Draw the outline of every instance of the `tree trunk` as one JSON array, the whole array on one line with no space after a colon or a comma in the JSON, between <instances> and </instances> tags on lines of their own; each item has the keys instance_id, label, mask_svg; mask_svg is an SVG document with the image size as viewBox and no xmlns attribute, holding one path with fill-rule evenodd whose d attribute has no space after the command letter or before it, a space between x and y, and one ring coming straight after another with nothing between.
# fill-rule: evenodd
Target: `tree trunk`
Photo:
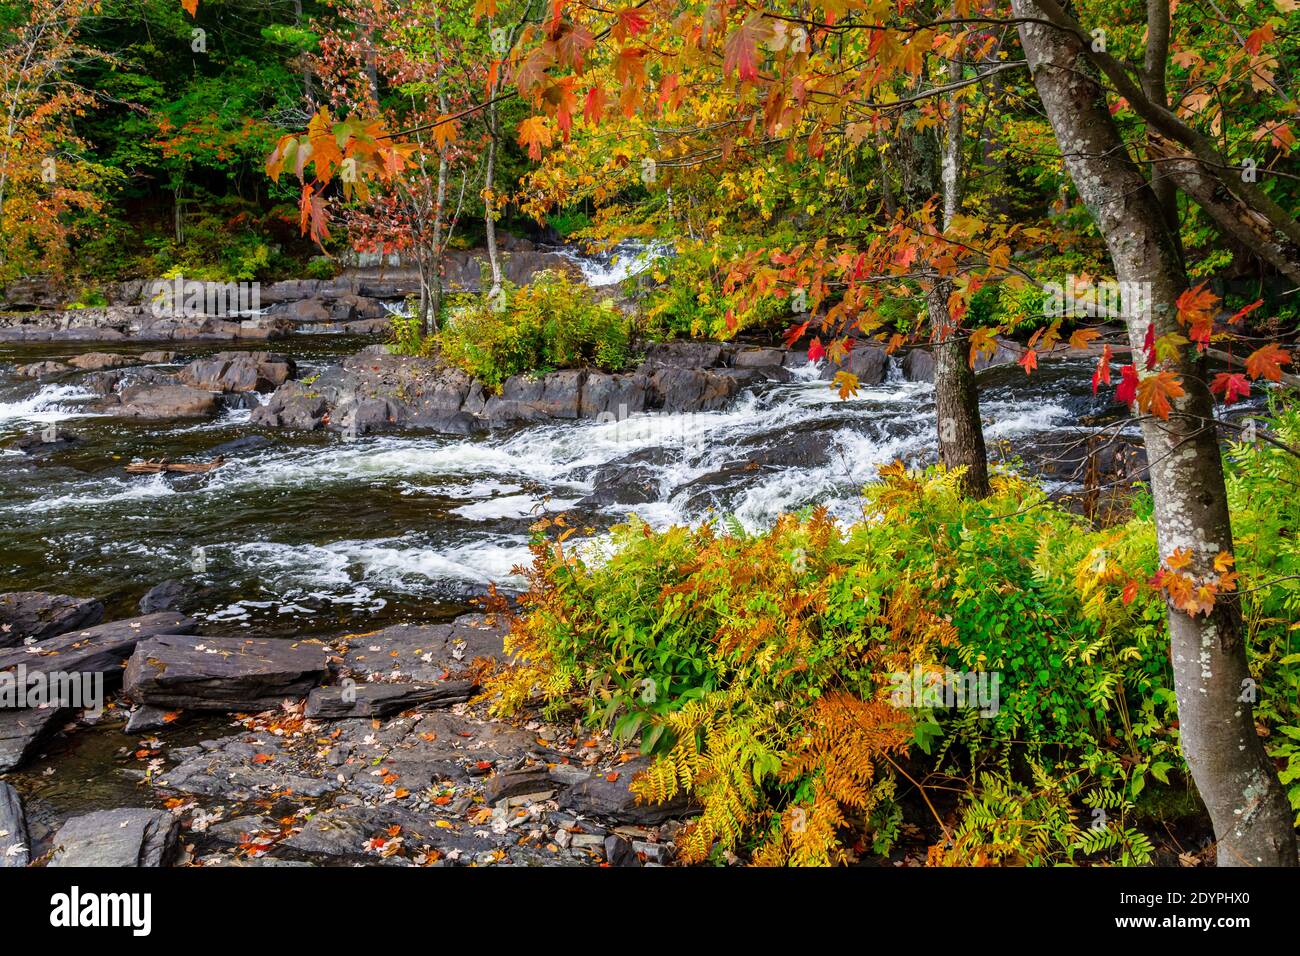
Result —
<instances>
[{"instance_id":1,"label":"tree trunk","mask_svg":"<svg viewBox=\"0 0 1300 956\"><path fill-rule=\"evenodd\" d=\"M935 362L935 398L940 460L948 468L965 468L961 481L963 492L973 498L984 498L990 494L986 447L983 434L976 377L969 364L967 352L948 307L953 283L936 275L925 298L931 327ZM945 232L949 229L962 204L962 117L957 99L953 95L948 102L949 112L940 154L940 185L942 200L942 226ZM961 64L949 62L950 81L960 78Z\"/></svg>"},{"instance_id":2,"label":"tree trunk","mask_svg":"<svg viewBox=\"0 0 1300 956\"><path fill-rule=\"evenodd\" d=\"M488 127L489 137L485 177L485 224L486 242L492 279L489 297L495 299L500 294L502 283L502 274L496 238L495 221L495 165L497 146L497 128L496 105L494 103L488 107Z\"/></svg>"},{"instance_id":3,"label":"tree trunk","mask_svg":"<svg viewBox=\"0 0 1300 956\"><path fill-rule=\"evenodd\" d=\"M433 214L434 215L432 242L432 273L430 285L430 308L431 320L425 334L437 331L439 325L443 294L442 284L445 207L449 168L447 155L444 149L439 156L438 175Z\"/></svg>"},{"instance_id":4,"label":"tree trunk","mask_svg":"<svg viewBox=\"0 0 1300 956\"><path fill-rule=\"evenodd\" d=\"M1253 709L1242 689L1249 678L1239 603L1232 594L1221 594L1209 616L1193 617L1170 605L1167 611L1182 750L1215 829L1220 866L1297 865L1291 811L1254 727ZM1125 319L1134 355L1141 357L1148 325L1154 322L1156 337L1178 330L1175 300L1188 283L1162 209L1138 167L1131 161L1084 55L1079 37L1038 23L1022 22L1018 27L1034 81L1078 192L1099 226L1126 296ZM1175 401L1169 422L1143 420L1142 428L1148 454L1158 544L1162 557L1182 548L1193 556L1187 571L1199 579L1213 575L1216 555L1233 550L1221 455L1201 361L1187 349L1156 367L1180 375L1186 394ZM1037 0L1012 0L1016 17L1042 19ZM1148 296L1149 310L1136 307L1135 294ZM1140 376L1151 374L1139 358Z\"/></svg>"}]
</instances>

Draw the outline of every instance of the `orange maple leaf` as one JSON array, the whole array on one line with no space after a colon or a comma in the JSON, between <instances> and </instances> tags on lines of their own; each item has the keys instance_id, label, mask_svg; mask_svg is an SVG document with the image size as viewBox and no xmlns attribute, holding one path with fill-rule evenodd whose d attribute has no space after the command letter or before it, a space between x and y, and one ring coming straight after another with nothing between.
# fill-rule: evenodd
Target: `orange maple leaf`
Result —
<instances>
[{"instance_id":1,"label":"orange maple leaf","mask_svg":"<svg viewBox=\"0 0 1300 956\"><path fill-rule=\"evenodd\" d=\"M1290 363L1291 359L1290 354L1275 343L1269 343L1248 356L1246 360L1246 370L1252 379L1263 377L1268 380L1276 382L1281 380L1282 372L1281 365Z\"/></svg>"},{"instance_id":2,"label":"orange maple leaf","mask_svg":"<svg viewBox=\"0 0 1300 956\"><path fill-rule=\"evenodd\" d=\"M1172 372L1159 372L1139 381L1137 393L1137 400L1140 409L1153 414L1162 419L1167 420L1172 409L1170 400L1183 396L1185 392L1177 374Z\"/></svg>"}]
</instances>

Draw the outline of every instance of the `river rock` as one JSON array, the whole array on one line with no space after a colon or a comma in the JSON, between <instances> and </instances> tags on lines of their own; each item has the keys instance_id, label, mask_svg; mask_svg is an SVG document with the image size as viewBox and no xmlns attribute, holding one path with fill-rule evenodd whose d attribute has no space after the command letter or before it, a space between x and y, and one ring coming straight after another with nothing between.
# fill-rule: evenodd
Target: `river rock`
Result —
<instances>
[{"instance_id":1,"label":"river rock","mask_svg":"<svg viewBox=\"0 0 1300 956\"><path fill-rule=\"evenodd\" d=\"M927 349L919 348L912 348L904 355L901 362L901 366L904 377L910 381L934 382L935 362L932 352Z\"/></svg>"},{"instance_id":2,"label":"river rock","mask_svg":"<svg viewBox=\"0 0 1300 956\"><path fill-rule=\"evenodd\" d=\"M93 599L31 591L0 594L0 648L17 646L29 638L39 641L73 630L97 625L104 618L103 602Z\"/></svg>"},{"instance_id":3,"label":"river rock","mask_svg":"<svg viewBox=\"0 0 1300 956\"><path fill-rule=\"evenodd\" d=\"M139 356L139 360L143 363L148 364L170 364L176 359L176 353L172 351L162 350L153 350L144 352Z\"/></svg>"},{"instance_id":4,"label":"river rock","mask_svg":"<svg viewBox=\"0 0 1300 956\"><path fill-rule=\"evenodd\" d=\"M141 597L138 606L142 614L151 614L163 611L180 611L183 605L195 596L195 588L192 584L175 580L167 580L153 587Z\"/></svg>"},{"instance_id":5,"label":"river rock","mask_svg":"<svg viewBox=\"0 0 1300 956\"><path fill-rule=\"evenodd\" d=\"M47 428L35 433L21 436L12 443L13 448L31 456L42 456L63 450L80 441L80 437L58 426L54 426L52 431Z\"/></svg>"},{"instance_id":6,"label":"river rock","mask_svg":"<svg viewBox=\"0 0 1300 956\"><path fill-rule=\"evenodd\" d=\"M143 705L132 709L123 731L128 734L140 734L151 733L164 728L171 722L168 718L172 712L159 708Z\"/></svg>"},{"instance_id":7,"label":"river rock","mask_svg":"<svg viewBox=\"0 0 1300 956\"><path fill-rule=\"evenodd\" d=\"M839 364L828 360L822 368L818 376L825 381L831 381L839 371L846 371L856 376L861 386L878 385L884 382L888 373L889 361L884 349L874 346L857 344Z\"/></svg>"},{"instance_id":8,"label":"river rock","mask_svg":"<svg viewBox=\"0 0 1300 956\"><path fill-rule=\"evenodd\" d=\"M274 392L267 403L253 410L250 419L250 424L277 427L282 427L310 431L319 429L324 423L329 407L324 397L310 387L300 382L289 382Z\"/></svg>"},{"instance_id":9,"label":"river rock","mask_svg":"<svg viewBox=\"0 0 1300 956\"><path fill-rule=\"evenodd\" d=\"M39 745L59 728L75 712L70 709L50 707L20 710L0 709L0 774L16 769L34 756Z\"/></svg>"},{"instance_id":10,"label":"river rock","mask_svg":"<svg viewBox=\"0 0 1300 956\"><path fill-rule=\"evenodd\" d=\"M785 355L784 350L775 348L745 348L737 351L733 356L732 365L737 368L754 368L778 366L784 365Z\"/></svg>"},{"instance_id":11,"label":"river rock","mask_svg":"<svg viewBox=\"0 0 1300 956\"><path fill-rule=\"evenodd\" d=\"M649 377L643 374L612 374L590 371L583 385L579 403L579 418L598 418L608 421L621 421L633 414L643 411L646 406L649 384Z\"/></svg>"},{"instance_id":12,"label":"river rock","mask_svg":"<svg viewBox=\"0 0 1300 956\"><path fill-rule=\"evenodd\" d=\"M238 392L271 391L296 375L296 367L290 358L278 353L258 352L220 352L210 358L192 362L177 374L181 384L222 392Z\"/></svg>"},{"instance_id":13,"label":"river rock","mask_svg":"<svg viewBox=\"0 0 1300 956\"><path fill-rule=\"evenodd\" d=\"M27 865L30 859L28 831L21 800L16 790L8 783L0 780L0 868L23 867Z\"/></svg>"},{"instance_id":14,"label":"river rock","mask_svg":"<svg viewBox=\"0 0 1300 956\"><path fill-rule=\"evenodd\" d=\"M227 712L275 709L285 699L300 699L327 674L325 651L321 645L302 642L248 638L209 638L180 635L160 635L141 642L128 662L124 684L127 695L137 702L160 708Z\"/></svg>"},{"instance_id":15,"label":"river rock","mask_svg":"<svg viewBox=\"0 0 1300 956\"><path fill-rule=\"evenodd\" d=\"M219 410L218 397L210 391L179 385L163 385L142 384L130 386L118 395L107 397L100 405L99 411L110 416L150 419L158 419L212 416Z\"/></svg>"},{"instance_id":16,"label":"river rock","mask_svg":"<svg viewBox=\"0 0 1300 956\"><path fill-rule=\"evenodd\" d=\"M739 391L740 385L733 377L700 368L665 367L655 371L650 379L649 406L671 413L698 412L719 410L727 406Z\"/></svg>"},{"instance_id":17,"label":"river rock","mask_svg":"<svg viewBox=\"0 0 1300 956\"><path fill-rule=\"evenodd\" d=\"M449 624L426 625L397 624L375 633L353 637L340 647L341 666L345 671L360 678L358 692L372 677L387 680L404 680L437 683L448 673L468 669L474 660L479 657L507 662L503 644L505 628L503 622L480 615L464 615Z\"/></svg>"},{"instance_id":18,"label":"river rock","mask_svg":"<svg viewBox=\"0 0 1300 956\"><path fill-rule=\"evenodd\" d=\"M532 766L498 772L489 778L484 788L484 799L490 806L500 800L522 795L548 791L554 788L547 768L543 763Z\"/></svg>"},{"instance_id":19,"label":"river rock","mask_svg":"<svg viewBox=\"0 0 1300 956\"><path fill-rule=\"evenodd\" d=\"M24 663L29 674L55 672L86 674L103 673L107 684L115 684L121 675L121 665L132 653L139 641L161 634L186 634L194 628L194 622L183 615L173 612L164 612L131 619L113 622L67 633L23 647L0 651L0 672Z\"/></svg>"},{"instance_id":20,"label":"river rock","mask_svg":"<svg viewBox=\"0 0 1300 956\"><path fill-rule=\"evenodd\" d=\"M55 850L48 867L158 867L168 865L175 853L180 822L168 811L127 808L95 812L72 818L63 825L53 840Z\"/></svg>"},{"instance_id":21,"label":"river rock","mask_svg":"<svg viewBox=\"0 0 1300 956\"><path fill-rule=\"evenodd\" d=\"M640 804L629 787L636 774L649 767L650 757L638 757L624 764L616 771L614 780L610 780L608 775L599 775L577 784L562 793L559 799L560 807L576 812L615 822L642 826L656 825L672 818L694 813L693 803L685 793L664 804Z\"/></svg>"},{"instance_id":22,"label":"river rock","mask_svg":"<svg viewBox=\"0 0 1300 956\"><path fill-rule=\"evenodd\" d=\"M48 377L70 371L72 366L56 361L41 361L16 367L14 371L17 377L27 379L36 379Z\"/></svg>"},{"instance_id":23,"label":"river rock","mask_svg":"<svg viewBox=\"0 0 1300 956\"><path fill-rule=\"evenodd\" d=\"M322 719L338 719L368 717L382 717L401 712L421 705L444 706L468 701L474 692L475 684L468 680L448 680L437 682L374 683L314 688L308 696L305 717Z\"/></svg>"},{"instance_id":24,"label":"river rock","mask_svg":"<svg viewBox=\"0 0 1300 956\"><path fill-rule=\"evenodd\" d=\"M721 344L709 342L680 341L660 342L646 346L643 369L650 371L663 367L690 368L711 368L722 364L725 351Z\"/></svg>"},{"instance_id":25,"label":"river rock","mask_svg":"<svg viewBox=\"0 0 1300 956\"><path fill-rule=\"evenodd\" d=\"M94 371L119 368L128 365L137 364L137 360L129 356L116 353L92 352L67 358L67 363L75 368L86 371Z\"/></svg>"}]
</instances>

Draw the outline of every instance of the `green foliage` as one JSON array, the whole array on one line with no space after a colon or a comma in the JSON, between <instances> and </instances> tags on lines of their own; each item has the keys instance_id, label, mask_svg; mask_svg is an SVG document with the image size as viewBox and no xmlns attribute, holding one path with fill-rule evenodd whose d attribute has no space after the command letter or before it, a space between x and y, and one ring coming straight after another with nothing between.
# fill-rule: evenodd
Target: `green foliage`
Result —
<instances>
[{"instance_id":1,"label":"green foliage","mask_svg":"<svg viewBox=\"0 0 1300 956\"><path fill-rule=\"evenodd\" d=\"M512 375L547 372L562 368L589 366L612 372L620 371L632 362L632 324L610 299L594 301L587 287L561 273L540 272L527 287L506 283L496 302L485 295L459 297L451 302L438 342L443 356L496 391Z\"/></svg>"},{"instance_id":2,"label":"green foliage","mask_svg":"<svg viewBox=\"0 0 1300 956\"><path fill-rule=\"evenodd\" d=\"M554 714L572 706L658 759L633 786L648 801L691 792L704 811L682 842L688 860L743 847L760 863L828 863L852 858L851 845L887 852L896 835L898 763L906 754L913 779L946 780L967 792L958 826L930 855L938 863L1148 863L1154 848L1142 828L1147 806L1187 804L1182 798L1150 801L1153 788L1183 795L1187 771L1179 749L1162 595L1143 583L1156 571L1156 545L1149 500L1138 499L1129 523L1099 530L1051 502L1035 484L1010 475L995 476L992 496L979 502L962 497L954 472L909 473L896 464L864 491L870 520L842 529L817 511L782 518L768 533L752 535L732 524L654 532L636 520L616 530L600 562L538 540L524 610L508 638L522 665L496 676L489 693L505 713L537 699ZM1235 446L1228 471L1251 659L1260 694L1259 716L1294 802L1300 785L1300 728L1296 704L1300 657L1294 652L1300 576L1300 512L1276 505L1300 484L1300 461L1272 445ZM994 702L899 700L900 678L919 666L926 674L985 673L1001 678ZM1300 411L1282 408L1270 426L1284 442L1300 439Z\"/></svg>"},{"instance_id":3,"label":"green foliage","mask_svg":"<svg viewBox=\"0 0 1300 956\"><path fill-rule=\"evenodd\" d=\"M740 296L725 294L723 287L728 267L728 255L719 249L719 243L695 244L680 242L674 255L657 259L649 271L658 284L650 292L643 305L647 331L656 338L693 337L727 339L745 329L769 329L789 324L792 317L789 301L768 295L749 306L740 305Z\"/></svg>"}]
</instances>

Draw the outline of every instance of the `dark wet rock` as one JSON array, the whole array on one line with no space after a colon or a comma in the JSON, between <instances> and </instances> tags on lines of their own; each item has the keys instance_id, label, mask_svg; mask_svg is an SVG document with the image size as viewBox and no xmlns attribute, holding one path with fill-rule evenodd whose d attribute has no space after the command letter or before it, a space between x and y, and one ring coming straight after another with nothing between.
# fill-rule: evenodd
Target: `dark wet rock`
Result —
<instances>
[{"instance_id":1,"label":"dark wet rock","mask_svg":"<svg viewBox=\"0 0 1300 956\"><path fill-rule=\"evenodd\" d=\"M656 370L650 380L648 407L673 413L682 412L697 412L719 410L728 406L741 387L733 377L699 368L685 368L667 367Z\"/></svg>"},{"instance_id":2,"label":"dark wet rock","mask_svg":"<svg viewBox=\"0 0 1300 956\"><path fill-rule=\"evenodd\" d=\"M80 437L58 426L52 426L32 434L21 436L12 443L12 447L28 455L37 457L52 454L66 449L82 441Z\"/></svg>"},{"instance_id":3,"label":"dark wet rock","mask_svg":"<svg viewBox=\"0 0 1300 956\"><path fill-rule=\"evenodd\" d=\"M163 611L180 611L187 602L192 601L196 594L196 588L193 584L176 580L167 580L153 587L142 596L138 605L142 614L151 614Z\"/></svg>"},{"instance_id":4,"label":"dark wet rock","mask_svg":"<svg viewBox=\"0 0 1300 956\"><path fill-rule=\"evenodd\" d=\"M16 790L8 783L0 780L0 868L22 867L28 864L30 857L28 832L22 802Z\"/></svg>"},{"instance_id":5,"label":"dark wet rock","mask_svg":"<svg viewBox=\"0 0 1300 956\"><path fill-rule=\"evenodd\" d=\"M14 372L17 377L27 379L36 379L49 377L71 371L72 367L64 363L53 361L41 361L16 367Z\"/></svg>"},{"instance_id":6,"label":"dark wet rock","mask_svg":"<svg viewBox=\"0 0 1300 956\"><path fill-rule=\"evenodd\" d=\"M128 385L176 385L174 377L157 369L149 368L124 368L120 369L93 372L85 376L81 383L84 388L102 396L108 396Z\"/></svg>"},{"instance_id":7,"label":"dark wet rock","mask_svg":"<svg viewBox=\"0 0 1300 956\"><path fill-rule=\"evenodd\" d=\"M723 346L712 342L674 341L662 343L653 343L646 347L643 369L650 371L663 367L686 368L710 368L722 364L725 352Z\"/></svg>"},{"instance_id":8,"label":"dark wet rock","mask_svg":"<svg viewBox=\"0 0 1300 956\"><path fill-rule=\"evenodd\" d=\"M310 718L331 720L362 717L383 717L423 705L444 706L468 701L475 690L474 682L466 680L449 680L438 682L370 683L315 688L309 694L304 715Z\"/></svg>"},{"instance_id":9,"label":"dark wet rock","mask_svg":"<svg viewBox=\"0 0 1300 956\"><path fill-rule=\"evenodd\" d=\"M36 755L37 750L41 743L60 728L74 712L70 709L51 707L20 710L0 709L0 774L17 768Z\"/></svg>"},{"instance_id":10,"label":"dark wet rock","mask_svg":"<svg viewBox=\"0 0 1300 956\"><path fill-rule=\"evenodd\" d=\"M901 367L904 377L910 381L934 382L935 364L933 354L928 349L918 348L912 348L904 355L901 362Z\"/></svg>"},{"instance_id":11,"label":"dark wet rock","mask_svg":"<svg viewBox=\"0 0 1300 956\"><path fill-rule=\"evenodd\" d=\"M664 447L655 447L640 450L617 460L600 466L592 476L593 492L581 501L582 506L603 508L614 504L625 505L642 504L658 500L660 495L659 481L660 469L671 461L671 453Z\"/></svg>"},{"instance_id":12,"label":"dark wet rock","mask_svg":"<svg viewBox=\"0 0 1300 956\"><path fill-rule=\"evenodd\" d=\"M169 865L175 853L180 822L168 811L123 808L96 812L72 818L65 823L54 838L55 850L48 867L157 867Z\"/></svg>"},{"instance_id":13,"label":"dark wet rock","mask_svg":"<svg viewBox=\"0 0 1300 956\"><path fill-rule=\"evenodd\" d=\"M603 846L606 860L612 867L637 867L641 865L630 843L622 837L616 834L610 834L605 837Z\"/></svg>"},{"instance_id":14,"label":"dark wet rock","mask_svg":"<svg viewBox=\"0 0 1300 956\"><path fill-rule=\"evenodd\" d=\"M458 412L453 414L432 416L420 415L412 416L409 420L410 427L414 429L465 437L485 432L489 425L476 415L465 412Z\"/></svg>"},{"instance_id":15,"label":"dark wet rock","mask_svg":"<svg viewBox=\"0 0 1300 956\"><path fill-rule=\"evenodd\" d=\"M774 348L744 348L736 351L732 359L732 366L736 368L752 368L776 366L783 366L785 358L785 350Z\"/></svg>"},{"instance_id":16,"label":"dark wet rock","mask_svg":"<svg viewBox=\"0 0 1300 956\"><path fill-rule=\"evenodd\" d=\"M139 641L161 634L185 634L193 629L195 622L177 612L163 612L137 618L118 621L70 632L23 647L0 651L0 672L24 663L28 673L60 671L86 674L103 673L107 684L115 684L121 675L121 664L131 655Z\"/></svg>"},{"instance_id":17,"label":"dark wet rock","mask_svg":"<svg viewBox=\"0 0 1300 956\"><path fill-rule=\"evenodd\" d=\"M795 379L794 374L788 369L779 365L719 369L717 373L733 379L742 388L751 387L767 382L787 383Z\"/></svg>"},{"instance_id":18,"label":"dark wet rock","mask_svg":"<svg viewBox=\"0 0 1300 956\"><path fill-rule=\"evenodd\" d=\"M327 674L325 650L315 643L249 638L208 638L178 635L160 635L141 642L128 662L124 684L126 692L136 702L162 708L209 711L258 711L278 707L282 701L300 699Z\"/></svg>"},{"instance_id":19,"label":"dark wet rock","mask_svg":"<svg viewBox=\"0 0 1300 956\"><path fill-rule=\"evenodd\" d=\"M271 447L275 444L271 439L264 435L255 434L245 436L222 443L208 450L207 455L213 458L220 457L229 458L237 455L259 451Z\"/></svg>"},{"instance_id":20,"label":"dark wet rock","mask_svg":"<svg viewBox=\"0 0 1300 956\"><path fill-rule=\"evenodd\" d=\"M133 357L116 353L96 352L91 352L71 357L66 360L68 364L75 368L85 371L96 371L117 368L137 364L138 360Z\"/></svg>"},{"instance_id":21,"label":"dark wet rock","mask_svg":"<svg viewBox=\"0 0 1300 956\"><path fill-rule=\"evenodd\" d=\"M353 730L351 735L356 749L352 767L340 768L344 773L370 770L374 759L379 758L376 769L388 770L398 775L403 785L413 790L440 780L465 782L503 767L520 764L539 748L531 734L503 723L478 721L439 710L421 717L408 728L389 728L395 739L389 742L379 741L370 746L361 745L364 738L376 736L367 720Z\"/></svg>"},{"instance_id":22,"label":"dark wet rock","mask_svg":"<svg viewBox=\"0 0 1300 956\"><path fill-rule=\"evenodd\" d=\"M579 417L621 421L630 415L645 410L650 377L640 374L611 374L599 372L589 372L583 385L579 403Z\"/></svg>"},{"instance_id":23,"label":"dark wet rock","mask_svg":"<svg viewBox=\"0 0 1300 956\"><path fill-rule=\"evenodd\" d=\"M129 734L148 733L163 729L171 722L168 718L171 713L165 709L143 705L133 709L124 728L124 732Z\"/></svg>"},{"instance_id":24,"label":"dark wet rock","mask_svg":"<svg viewBox=\"0 0 1300 956\"><path fill-rule=\"evenodd\" d=\"M560 807L583 814L616 822L644 826L659 824L671 818L693 813L693 806L688 796L683 794L664 804L639 804L629 785L637 774L649 766L651 758L639 757L622 765L614 775L615 779L611 781L608 775L595 776L564 791L559 798Z\"/></svg>"},{"instance_id":25,"label":"dark wet rock","mask_svg":"<svg viewBox=\"0 0 1300 956\"><path fill-rule=\"evenodd\" d=\"M300 382L290 382L280 388L272 395L267 403L253 410L250 420L251 424L311 431L322 427L328 411L328 404L322 395Z\"/></svg>"},{"instance_id":26,"label":"dark wet rock","mask_svg":"<svg viewBox=\"0 0 1300 956\"><path fill-rule=\"evenodd\" d=\"M819 374L820 379L827 381L832 380L839 371L846 371L856 376L861 386L882 384L885 380L888 372L889 360L883 349L875 346L857 344L840 363L826 362Z\"/></svg>"},{"instance_id":27,"label":"dark wet rock","mask_svg":"<svg viewBox=\"0 0 1300 956\"><path fill-rule=\"evenodd\" d=\"M217 395L209 391L180 385L162 385L140 384L128 387L118 394L107 398L99 405L99 411L112 416L151 419L159 419L210 416L216 414L220 406Z\"/></svg>"},{"instance_id":28,"label":"dark wet rock","mask_svg":"<svg viewBox=\"0 0 1300 956\"><path fill-rule=\"evenodd\" d=\"M104 617L104 605L99 600L31 591L5 593L0 596L0 648L17 646L29 638L39 641L71 631L97 625Z\"/></svg>"},{"instance_id":29,"label":"dark wet rock","mask_svg":"<svg viewBox=\"0 0 1300 956\"><path fill-rule=\"evenodd\" d=\"M484 787L484 798L488 804L493 804L502 799L552 790L554 785L544 764L497 772L490 777Z\"/></svg>"},{"instance_id":30,"label":"dark wet rock","mask_svg":"<svg viewBox=\"0 0 1300 956\"><path fill-rule=\"evenodd\" d=\"M296 364L284 354L265 352L220 352L210 358L198 360L189 364L177 374L181 384L221 392L270 392L296 375Z\"/></svg>"}]
</instances>

